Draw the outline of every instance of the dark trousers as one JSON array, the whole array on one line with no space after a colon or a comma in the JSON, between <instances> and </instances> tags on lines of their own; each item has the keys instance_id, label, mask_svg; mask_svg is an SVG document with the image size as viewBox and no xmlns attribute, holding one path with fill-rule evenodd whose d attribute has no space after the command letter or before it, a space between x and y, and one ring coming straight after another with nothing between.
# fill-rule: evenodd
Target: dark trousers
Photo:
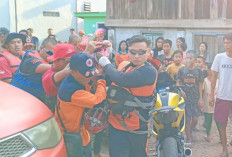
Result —
<instances>
[{"instance_id":1,"label":"dark trousers","mask_svg":"<svg viewBox=\"0 0 232 157\"><path fill-rule=\"evenodd\" d=\"M113 128L110 124L109 129L109 149L110 157L147 157L146 146L147 142L147 138L148 138L147 134L137 134L131 133L127 131L123 131Z\"/></svg>"},{"instance_id":2,"label":"dark trousers","mask_svg":"<svg viewBox=\"0 0 232 157\"><path fill-rule=\"evenodd\" d=\"M95 134L93 147L94 153L95 154L99 154L101 151L101 147L102 141L105 135L104 130L100 132L96 134Z\"/></svg>"},{"instance_id":3,"label":"dark trousers","mask_svg":"<svg viewBox=\"0 0 232 157\"><path fill-rule=\"evenodd\" d=\"M87 146L83 147L83 154L84 156L82 157L92 157L92 152L91 141Z\"/></svg>"}]
</instances>

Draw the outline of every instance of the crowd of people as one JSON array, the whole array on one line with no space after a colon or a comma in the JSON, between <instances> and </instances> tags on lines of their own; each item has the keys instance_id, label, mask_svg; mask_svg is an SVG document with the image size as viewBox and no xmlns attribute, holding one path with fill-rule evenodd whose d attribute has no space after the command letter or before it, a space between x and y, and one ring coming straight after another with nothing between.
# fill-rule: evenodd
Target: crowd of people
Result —
<instances>
[{"instance_id":1,"label":"crowd of people","mask_svg":"<svg viewBox=\"0 0 232 157\"><path fill-rule=\"evenodd\" d=\"M48 36L39 46L39 41L37 37L33 36L33 29L29 28L16 33L11 33L5 28L0 28L0 80L19 88L33 95L45 103L54 114L63 134L75 133L79 136L82 147L77 151L67 147L68 154L76 153L84 157L92 157L92 147L90 141L90 131L83 123L86 114L90 109L99 108L109 111L108 119L109 125L108 129L109 149L109 153L111 157L147 157L147 143L149 131L149 111L155 106L152 106L155 96L154 92L173 85L181 85L181 93L185 100L186 125L185 123L186 141L190 145L193 141L192 131L196 130L199 116L204 116L205 140L208 142L212 141L210 135L213 116L216 122L223 149L222 156L224 157L228 156L226 130L228 118L231 113L232 105L231 84L228 80L232 74L232 33L229 33L224 36L224 41L225 53L217 54L212 64L212 57L208 51L208 46L206 42L200 43L199 50L187 50L187 45L183 37L177 38L176 43L178 50L171 51L173 41L160 37L156 39L154 48L152 48L150 40L140 35L136 35L120 42L117 51L112 54L112 48L109 42L104 40L104 30L94 36L85 36L82 30L76 34L74 29L70 29L70 35L67 42L58 42L50 27L48 30ZM94 153L96 157L100 157L100 147L102 132L95 134ZM99 58L98 52L102 52ZM134 97L138 101L134 102ZM138 102L139 106L134 105Z\"/></svg>"}]
</instances>

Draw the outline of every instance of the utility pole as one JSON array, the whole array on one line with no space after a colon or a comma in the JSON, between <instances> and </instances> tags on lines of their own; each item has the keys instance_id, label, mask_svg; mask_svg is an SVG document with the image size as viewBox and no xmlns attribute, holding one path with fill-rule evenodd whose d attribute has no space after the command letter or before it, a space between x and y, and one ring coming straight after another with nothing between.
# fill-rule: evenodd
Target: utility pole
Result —
<instances>
[{"instance_id":1,"label":"utility pole","mask_svg":"<svg viewBox=\"0 0 232 157\"><path fill-rule=\"evenodd\" d=\"M17 0L15 0L15 27L17 33L18 31L18 24L17 11Z\"/></svg>"}]
</instances>

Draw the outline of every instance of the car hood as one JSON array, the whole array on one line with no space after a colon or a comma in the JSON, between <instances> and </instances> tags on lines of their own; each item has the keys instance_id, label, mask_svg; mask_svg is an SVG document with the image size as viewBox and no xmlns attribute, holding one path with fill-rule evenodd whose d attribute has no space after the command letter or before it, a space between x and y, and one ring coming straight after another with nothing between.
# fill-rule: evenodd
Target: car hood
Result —
<instances>
[{"instance_id":1,"label":"car hood","mask_svg":"<svg viewBox=\"0 0 232 157\"><path fill-rule=\"evenodd\" d=\"M48 109L46 105L44 104L39 100L33 96L13 86L8 84L1 81L0 82L0 139L14 134L30 128L40 123L41 123L51 117L52 117L52 112Z\"/></svg>"}]
</instances>

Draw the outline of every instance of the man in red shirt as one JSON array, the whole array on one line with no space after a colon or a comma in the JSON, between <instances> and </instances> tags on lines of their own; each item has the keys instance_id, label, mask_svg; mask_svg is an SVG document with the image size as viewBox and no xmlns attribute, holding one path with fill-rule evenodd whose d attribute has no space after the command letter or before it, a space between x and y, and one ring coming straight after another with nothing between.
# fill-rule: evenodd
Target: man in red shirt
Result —
<instances>
[{"instance_id":1,"label":"man in red shirt","mask_svg":"<svg viewBox=\"0 0 232 157\"><path fill-rule=\"evenodd\" d=\"M47 71L43 74L42 81L43 87L46 94L49 98L48 104L47 104L50 109L54 112L54 110L56 102L56 98L59 86L62 80L68 75L70 71L69 64L70 58L74 53L74 48L72 45L63 43L64 44L57 44L54 48L54 54L51 56L47 58L53 62L53 63L52 67Z\"/></svg>"},{"instance_id":2,"label":"man in red shirt","mask_svg":"<svg viewBox=\"0 0 232 157\"><path fill-rule=\"evenodd\" d=\"M18 33L10 33L6 38L6 39L3 46L6 49L0 52L0 80L4 81L5 82L10 83L12 79L13 75L17 69L21 61L20 57L22 56L24 52L22 50L24 43L25 45L26 39L23 35L22 35Z\"/></svg>"}]
</instances>

